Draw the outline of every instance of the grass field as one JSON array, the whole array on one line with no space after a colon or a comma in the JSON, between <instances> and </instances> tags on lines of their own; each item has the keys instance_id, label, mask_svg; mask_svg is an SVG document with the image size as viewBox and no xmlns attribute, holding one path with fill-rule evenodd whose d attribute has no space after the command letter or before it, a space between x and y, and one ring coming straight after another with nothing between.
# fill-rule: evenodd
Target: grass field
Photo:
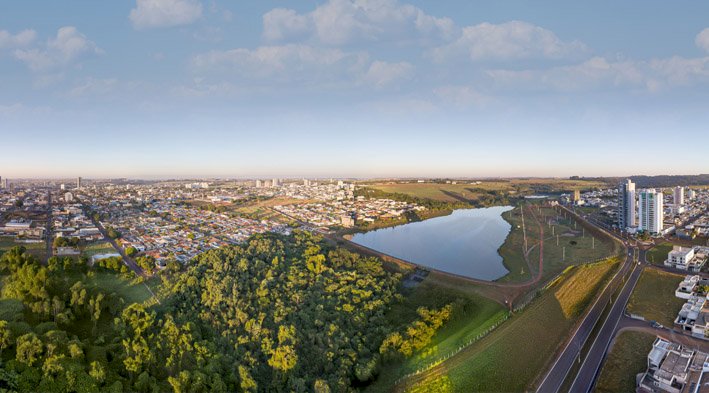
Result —
<instances>
[{"instance_id":1,"label":"grass field","mask_svg":"<svg viewBox=\"0 0 709 393\"><path fill-rule=\"evenodd\" d=\"M109 242L98 242L87 245L82 251L82 254L89 257L99 254L104 254L113 253L117 252Z\"/></svg>"},{"instance_id":2,"label":"grass field","mask_svg":"<svg viewBox=\"0 0 709 393\"><path fill-rule=\"evenodd\" d=\"M128 303L142 303L151 299L152 295L142 283L134 283L129 280L124 278L117 274L108 272L102 272L96 271L93 276L87 279L89 285L109 293L114 292L121 296Z\"/></svg>"},{"instance_id":3,"label":"grass field","mask_svg":"<svg viewBox=\"0 0 709 393\"><path fill-rule=\"evenodd\" d=\"M528 280L532 277L530 269L525 260L523 255L524 239L522 227L521 208L518 207L502 214L503 218L512 226L510 232L499 250L500 255L502 256L504 265L510 271L507 275L499 279L500 282L520 282Z\"/></svg>"},{"instance_id":4,"label":"grass field","mask_svg":"<svg viewBox=\"0 0 709 393\"><path fill-rule=\"evenodd\" d=\"M532 271L523 258L523 249L524 241L520 208L504 213L503 217L512 225L511 231L500 250L505 264L510 273L497 281L504 282L517 282L529 279L531 275L537 273L539 261L539 252L538 245L540 234L539 226L531 213L532 209L544 227L544 271L542 275L543 281L558 274L570 265L577 265L594 261L614 255L618 252L618 246L604 237L596 236L584 231L582 227L569 218L565 218L552 208L535 207L525 209L525 228L527 235L528 246L531 250L528 256Z\"/></svg>"},{"instance_id":5,"label":"grass field","mask_svg":"<svg viewBox=\"0 0 709 393\"><path fill-rule=\"evenodd\" d=\"M462 291L442 287L428 280L426 280L418 286L405 292L405 300L399 304L395 304L387 314L387 318L393 326L397 326L400 330L411 321L417 319L416 309L422 306L430 308L439 308L447 304L454 303L452 318L436 333L430 344L410 357L399 363L387 365L382 371L376 383L367 390L371 392L387 391L396 379L434 361L456 349L461 345L481 333L506 315L507 311L499 304L471 291Z\"/></svg>"},{"instance_id":6,"label":"grass field","mask_svg":"<svg viewBox=\"0 0 709 393\"><path fill-rule=\"evenodd\" d=\"M0 237L0 255L4 252L16 246L20 246L24 247L29 253L35 256L41 260L46 256L46 246L44 242L34 243L19 243L15 242L13 238L9 237Z\"/></svg>"},{"instance_id":7,"label":"grass field","mask_svg":"<svg viewBox=\"0 0 709 393\"><path fill-rule=\"evenodd\" d=\"M674 293L678 285L683 279L682 275L674 274L651 268L646 268L643 272L634 290L628 303L627 310L630 313L641 315L648 320L654 320L666 326L673 327L673 322L678 313L685 301L674 296Z\"/></svg>"},{"instance_id":8,"label":"grass field","mask_svg":"<svg viewBox=\"0 0 709 393\"><path fill-rule=\"evenodd\" d=\"M655 337L649 334L640 332L627 331L622 333L617 337L614 345L605 362L599 378L595 392L600 393L635 392L635 375L646 370L647 364L647 356L651 348Z\"/></svg>"},{"instance_id":9,"label":"grass field","mask_svg":"<svg viewBox=\"0 0 709 393\"><path fill-rule=\"evenodd\" d=\"M658 245L657 245L647 252L646 256L646 260L650 263L657 264L662 264L667 258L669 252L673 249L673 244L666 242L664 242Z\"/></svg>"},{"instance_id":10,"label":"grass field","mask_svg":"<svg viewBox=\"0 0 709 393\"><path fill-rule=\"evenodd\" d=\"M385 183L367 184L366 186L386 192L407 194L411 196L447 202L455 202L463 200L474 201L485 191L503 191L512 195L519 194L527 194L537 192L555 192L598 187L601 183L577 180L557 179L512 179L510 180L497 180L483 181L479 184L472 184L468 181L463 184L428 183L397 183L391 182Z\"/></svg>"},{"instance_id":11,"label":"grass field","mask_svg":"<svg viewBox=\"0 0 709 393\"><path fill-rule=\"evenodd\" d=\"M483 391L524 391L530 389L539 375L564 341L581 313L593 298L596 292L612 274L619 264L615 259L603 262L575 267L569 270L563 277L544 293L525 310L503 324L486 338L465 350L425 376L424 382L446 377L450 379L451 391L458 392Z\"/></svg>"}]
</instances>

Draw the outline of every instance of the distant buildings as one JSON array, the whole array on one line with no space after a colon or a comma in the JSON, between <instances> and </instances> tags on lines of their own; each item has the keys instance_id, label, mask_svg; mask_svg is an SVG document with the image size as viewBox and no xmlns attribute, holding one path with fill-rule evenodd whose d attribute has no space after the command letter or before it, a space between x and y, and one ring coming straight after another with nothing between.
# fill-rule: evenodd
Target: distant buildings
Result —
<instances>
[{"instance_id":1,"label":"distant buildings","mask_svg":"<svg viewBox=\"0 0 709 393\"><path fill-rule=\"evenodd\" d=\"M255 187L257 188L261 188L262 186L262 181L259 179L258 178L255 182Z\"/></svg>"},{"instance_id":2,"label":"distant buildings","mask_svg":"<svg viewBox=\"0 0 709 393\"><path fill-rule=\"evenodd\" d=\"M662 233L663 227L663 193L653 189L645 189L639 192L639 228L640 230L654 235Z\"/></svg>"},{"instance_id":3,"label":"distant buildings","mask_svg":"<svg viewBox=\"0 0 709 393\"><path fill-rule=\"evenodd\" d=\"M73 194L70 192L68 192L64 194L64 198L65 202L69 203L73 203L74 199Z\"/></svg>"},{"instance_id":4,"label":"distant buildings","mask_svg":"<svg viewBox=\"0 0 709 393\"><path fill-rule=\"evenodd\" d=\"M76 186L77 189L81 189L82 185L82 179L81 177L77 177Z\"/></svg>"},{"instance_id":5,"label":"distant buildings","mask_svg":"<svg viewBox=\"0 0 709 393\"><path fill-rule=\"evenodd\" d=\"M8 189L8 179L6 178L2 178L1 182L3 190L4 189Z\"/></svg>"},{"instance_id":6,"label":"distant buildings","mask_svg":"<svg viewBox=\"0 0 709 393\"><path fill-rule=\"evenodd\" d=\"M273 178L271 185L271 187L278 187L279 185L279 179L277 178Z\"/></svg>"},{"instance_id":7,"label":"distant buildings","mask_svg":"<svg viewBox=\"0 0 709 393\"><path fill-rule=\"evenodd\" d=\"M684 188L680 186L676 186L673 191L673 199L674 205L676 209L685 204L684 199Z\"/></svg>"},{"instance_id":8,"label":"distant buildings","mask_svg":"<svg viewBox=\"0 0 709 393\"><path fill-rule=\"evenodd\" d=\"M636 226L636 213L635 190L635 185L629 178L625 182L620 184L618 190L618 210L617 215L618 223L618 227L622 230Z\"/></svg>"},{"instance_id":9,"label":"distant buildings","mask_svg":"<svg viewBox=\"0 0 709 393\"><path fill-rule=\"evenodd\" d=\"M581 195L580 190L574 190L573 193L573 203L577 205L581 198Z\"/></svg>"}]
</instances>

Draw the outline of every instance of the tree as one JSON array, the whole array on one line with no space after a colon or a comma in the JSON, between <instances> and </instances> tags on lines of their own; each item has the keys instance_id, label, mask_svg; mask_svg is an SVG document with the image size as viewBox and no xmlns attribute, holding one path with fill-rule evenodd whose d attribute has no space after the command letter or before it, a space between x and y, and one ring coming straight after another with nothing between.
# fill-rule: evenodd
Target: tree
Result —
<instances>
[{"instance_id":1,"label":"tree","mask_svg":"<svg viewBox=\"0 0 709 393\"><path fill-rule=\"evenodd\" d=\"M105 380L106 376L106 372L104 367L100 362L96 361L92 361L90 365L89 371L89 375L93 378L99 383L103 383Z\"/></svg>"},{"instance_id":2,"label":"tree","mask_svg":"<svg viewBox=\"0 0 709 393\"><path fill-rule=\"evenodd\" d=\"M91 298L89 302L89 308L91 319L93 322L93 331L95 332L97 324L100 318L102 309L102 303L105 297L103 293L98 293L96 296Z\"/></svg>"},{"instance_id":3,"label":"tree","mask_svg":"<svg viewBox=\"0 0 709 393\"><path fill-rule=\"evenodd\" d=\"M125 251L126 255L130 257L131 257L137 253L139 251L135 248L136 247L130 246L125 249Z\"/></svg>"},{"instance_id":4,"label":"tree","mask_svg":"<svg viewBox=\"0 0 709 393\"><path fill-rule=\"evenodd\" d=\"M4 320L0 320L0 359L2 355L2 351L12 345L13 334L11 329L8 327L8 322Z\"/></svg>"},{"instance_id":5,"label":"tree","mask_svg":"<svg viewBox=\"0 0 709 393\"><path fill-rule=\"evenodd\" d=\"M16 360L31 367L40 359L43 351L43 345L40 339L36 335L35 333L28 333L17 338L16 347Z\"/></svg>"}]
</instances>

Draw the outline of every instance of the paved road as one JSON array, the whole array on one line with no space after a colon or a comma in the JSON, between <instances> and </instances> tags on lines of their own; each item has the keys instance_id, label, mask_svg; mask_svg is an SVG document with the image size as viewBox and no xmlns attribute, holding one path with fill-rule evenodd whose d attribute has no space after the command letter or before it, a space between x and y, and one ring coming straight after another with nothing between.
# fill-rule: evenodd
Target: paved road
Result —
<instances>
[{"instance_id":1,"label":"paved road","mask_svg":"<svg viewBox=\"0 0 709 393\"><path fill-rule=\"evenodd\" d=\"M594 328L601 317L606 306L611 300L611 295L622 282L626 274L634 265L634 253L631 248L630 255L626 255L626 260L619 270L597 298L595 302L587 313L562 352L559 356L538 387L537 392L542 393L558 392L561 388L571 368L579 359L580 351L590 336Z\"/></svg>"},{"instance_id":2,"label":"paved road","mask_svg":"<svg viewBox=\"0 0 709 393\"><path fill-rule=\"evenodd\" d=\"M48 190L47 212L47 220L45 234L46 240L46 257L44 262L47 263L48 259L52 257L53 253L53 246L52 217L52 195L51 190Z\"/></svg>"},{"instance_id":3,"label":"paved road","mask_svg":"<svg viewBox=\"0 0 709 393\"><path fill-rule=\"evenodd\" d=\"M586 393L591 391L608 349L615 335L618 325L624 314L624 310L643 269L643 266L631 261L633 268L631 275L625 284L620 294L614 303L611 309L582 364L569 391L573 393ZM644 255L642 255L640 260L644 259Z\"/></svg>"},{"instance_id":4,"label":"paved road","mask_svg":"<svg viewBox=\"0 0 709 393\"><path fill-rule=\"evenodd\" d=\"M137 264L133 259L126 255L123 249L119 246L115 240L109 237L106 230L101 223L97 220L95 220L93 216L89 215L91 220L94 224L99 230L102 235L113 247L121 256L125 264L139 276L146 277L144 272Z\"/></svg>"},{"instance_id":5,"label":"paved road","mask_svg":"<svg viewBox=\"0 0 709 393\"><path fill-rule=\"evenodd\" d=\"M627 243L624 243L626 250L626 258L622 266L602 291L584 317L549 371L544 376L537 390L538 393L558 392L561 388L575 362L580 361L580 352L600 319L607 304L613 301L611 297L613 293L623 281L629 270L636 266L635 261L635 256L638 251ZM565 209L569 213L576 215L580 219L584 219L571 210ZM605 233L620 240L616 234L607 232Z\"/></svg>"},{"instance_id":6,"label":"paved road","mask_svg":"<svg viewBox=\"0 0 709 393\"><path fill-rule=\"evenodd\" d=\"M634 319L624 316L618 325L613 343L621 333L628 330L641 332L660 337L671 342L678 343L688 348L709 352L709 341L702 339L693 337L676 330L665 327L663 328L656 328L652 327L650 322L641 320ZM610 347L609 352L612 350L613 342ZM648 346L648 353L650 349Z\"/></svg>"}]
</instances>

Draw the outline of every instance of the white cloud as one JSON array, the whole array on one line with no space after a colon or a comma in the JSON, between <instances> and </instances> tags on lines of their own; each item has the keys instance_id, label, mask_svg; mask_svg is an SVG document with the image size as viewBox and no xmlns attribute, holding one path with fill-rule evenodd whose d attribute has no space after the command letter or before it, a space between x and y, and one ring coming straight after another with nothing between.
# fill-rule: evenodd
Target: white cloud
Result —
<instances>
[{"instance_id":1,"label":"white cloud","mask_svg":"<svg viewBox=\"0 0 709 393\"><path fill-rule=\"evenodd\" d=\"M368 57L365 53L350 53L335 49L316 48L311 46L290 44L281 46L264 46L252 50L243 48L224 51L214 51L195 56L192 61L193 66L199 70L215 69L227 71L237 76L263 78L274 78L280 80L303 80L322 79L345 74L362 69L367 61Z\"/></svg>"},{"instance_id":2,"label":"white cloud","mask_svg":"<svg viewBox=\"0 0 709 393\"><path fill-rule=\"evenodd\" d=\"M52 68L69 65L70 64L85 54L101 54L102 52L93 42L89 40L73 26L67 26L59 29L55 38L50 38L44 47L31 49L18 49L14 51L14 56L19 60L25 63L28 67L34 71L44 71Z\"/></svg>"},{"instance_id":3,"label":"white cloud","mask_svg":"<svg viewBox=\"0 0 709 393\"><path fill-rule=\"evenodd\" d=\"M544 59L557 59L576 56L587 52L587 48L583 43L576 41L564 42L551 31L523 21L512 21L500 24L484 23L463 28L462 33L458 39L451 43L437 48L432 51L432 58L438 62L443 62L457 58L466 57L472 61L495 60Z\"/></svg>"},{"instance_id":4,"label":"white cloud","mask_svg":"<svg viewBox=\"0 0 709 393\"><path fill-rule=\"evenodd\" d=\"M140 29L186 25L193 23L202 16L202 4L196 0L137 0L136 7L130 11L129 17L135 28Z\"/></svg>"},{"instance_id":5,"label":"white cloud","mask_svg":"<svg viewBox=\"0 0 709 393\"><path fill-rule=\"evenodd\" d=\"M396 82L409 79L413 76L414 66L407 62L390 63L382 61L373 61L370 65L362 80L367 83L379 88L384 87Z\"/></svg>"},{"instance_id":6,"label":"white cloud","mask_svg":"<svg viewBox=\"0 0 709 393\"><path fill-rule=\"evenodd\" d=\"M703 30L698 34L697 35L695 39L695 44L701 49L707 52L709 52L709 28L707 28Z\"/></svg>"},{"instance_id":7,"label":"white cloud","mask_svg":"<svg viewBox=\"0 0 709 393\"><path fill-rule=\"evenodd\" d=\"M264 38L273 41L292 40L306 35L322 43L333 45L351 44L356 42L387 41L412 41L437 42L455 37L456 29L454 22L448 18L439 18L427 14L417 7L406 4L400 4L395 0L331 0L307 14L299 14L295 11L281 8L272 10L264 15Z\"/></svg>"},{"instance_id":8,"label":"white cloud","mask_svg":"<svg viewBox=\"0 0 709 393\"><path fill-rule=\"evenodd\" d=\"M0 49L24 47L29 45L35 40L36 36L36 31L29 29L25 29L14 35L9 32L5 30L0 30Z\"/></svg>"},{"instance_id":9,"label":"white cloud","mask_svg":"<svg viewBox=\"0 0 709 393\"><path fill-rule=\"evenodd\" d=\"M491 70L486 72L500 88L523 89L546 91L574 92L595 90L626 89L651 92L655 92L666 89L691 86L701 83L709 83L709 57L699 58L676 57L646 61L628 60L612 60L602 57L594 57L580 64L537 70Z\"/></svg>"}]
</instances>

